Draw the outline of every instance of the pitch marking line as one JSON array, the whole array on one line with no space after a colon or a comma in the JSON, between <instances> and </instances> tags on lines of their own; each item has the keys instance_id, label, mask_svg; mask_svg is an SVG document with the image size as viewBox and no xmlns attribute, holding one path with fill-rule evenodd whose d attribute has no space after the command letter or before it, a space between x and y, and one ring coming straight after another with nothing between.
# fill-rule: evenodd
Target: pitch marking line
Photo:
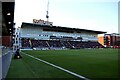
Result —
<instances>
[{"instance_id":1,"label":"pitch marking line","mask_svg":"<svg viewBox=\"0 0 120 80\"><path fill-rule=\"evenodd\" d=\"M85 77L75 73L70 71L58 66L53 64L41 59L35 57L31 55L27 54L23 52L22 53L30 57L42 62L52 66L66 72L75 76L82 79L87 80L91 80Z\"/></svg>"}]
</instances>

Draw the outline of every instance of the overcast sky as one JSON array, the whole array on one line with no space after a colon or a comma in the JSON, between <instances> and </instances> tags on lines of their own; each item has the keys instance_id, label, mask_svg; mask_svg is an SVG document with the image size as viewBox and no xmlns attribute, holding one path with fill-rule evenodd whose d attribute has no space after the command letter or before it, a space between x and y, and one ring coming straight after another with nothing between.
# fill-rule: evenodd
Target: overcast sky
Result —
<instances>
[{"instance_id":1,"label":"overcast sky","mask_svg":"<svg viewBox=\"0 0 120 80\"><path fill-rule=\"evenodd\" d=\"M49 21L53 22L53 25L67 27L78 28L83 29L87 29L99 31L105 31L109 33L118 33L118 1L120 0L49 0ZM15 19L16 27L20 27L22 22L27 22L32 23L33 19L41 19L46 20L47 0L15 0Z\"/></svg>"}]
</instances>

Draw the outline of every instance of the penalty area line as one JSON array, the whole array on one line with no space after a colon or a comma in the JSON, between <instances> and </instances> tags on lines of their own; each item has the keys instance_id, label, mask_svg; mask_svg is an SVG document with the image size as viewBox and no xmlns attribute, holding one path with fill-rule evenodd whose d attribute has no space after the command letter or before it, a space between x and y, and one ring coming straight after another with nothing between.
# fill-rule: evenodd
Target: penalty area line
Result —
<instances>
[{"instance_id":1,"label":"penalty area line","mask_svg":"<svg viewBox=\"0 0 120 80\"><path fill-rule=\"evenodd\" d=\"M30 57L39 61L47 64L61 70L68 73L73 75L79 78L86 80L91 80L85 77L75 73L61 67L53 64L41 59L35 57L31 55L27 54L23 52L22 53Z\"/></svg>"}]
</instances>

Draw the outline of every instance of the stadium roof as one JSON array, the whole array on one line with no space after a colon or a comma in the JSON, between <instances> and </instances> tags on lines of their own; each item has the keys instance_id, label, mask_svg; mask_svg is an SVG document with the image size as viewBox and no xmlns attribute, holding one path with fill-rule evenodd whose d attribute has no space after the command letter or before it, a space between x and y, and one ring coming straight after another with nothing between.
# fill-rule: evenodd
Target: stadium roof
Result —
<instances>
[{"instance_id":1,"label":"stadium roof","mask_svg":"<svg viewBox=\"0 0 120 80\"><path fill-rule=\"evenodd\" d=\"M64 27L58 26L48 25L44 25L33 23L29 23L23 22L21 26L21 28L25 27L26 25L26 27L31 26L38 27L42 27L44 29L42 30L49 31L53 31L64 32L73 33L75 30L77 33L81 33L81 31L90 32L92 32L98 34L102 34L107 32L100 31L90 30L84 29L74 28Z\"/></svg>"},{"instance_id":2,"label":"stadium roof","mask_svg":"<svg viewBox=\"0 0 120 80\"><path fill-rule=\"evenodd\" d=\"M2 35L5 36L13 35L13 31L14 19L14 10L15 0L11 0L7 1L8 0L3 0L1 1L2 5ZM12 2L9 2L10 1Z\"/></svg>"}]
</instances>

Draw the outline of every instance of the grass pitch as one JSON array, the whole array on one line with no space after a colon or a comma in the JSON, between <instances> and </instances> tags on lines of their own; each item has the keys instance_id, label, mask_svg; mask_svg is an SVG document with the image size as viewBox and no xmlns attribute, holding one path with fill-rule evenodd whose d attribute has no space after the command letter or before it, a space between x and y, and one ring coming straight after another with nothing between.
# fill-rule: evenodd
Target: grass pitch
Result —
<instances>
[{"instance_id":1,"label":"grass pitch","mask_svg":"<svg viewBox=\"0 0 120 80\"><path fill-rule=\"evenodd\" d=\"M82 49L78 50L50 50L40 51L36 50L30 51L22 51L28 54L33 55L33 56L49 62L56 65L64 68L71 71L81 75L90 79L95 79L106 78L113 79L118 78L118 49ZM23 59L18 60L14 60L13 58L7 77L8 78L76 78L76 77L72 75L60 70L48 65L38 61L23 54L22 53Z\"/></svg>"}]
</instances>

